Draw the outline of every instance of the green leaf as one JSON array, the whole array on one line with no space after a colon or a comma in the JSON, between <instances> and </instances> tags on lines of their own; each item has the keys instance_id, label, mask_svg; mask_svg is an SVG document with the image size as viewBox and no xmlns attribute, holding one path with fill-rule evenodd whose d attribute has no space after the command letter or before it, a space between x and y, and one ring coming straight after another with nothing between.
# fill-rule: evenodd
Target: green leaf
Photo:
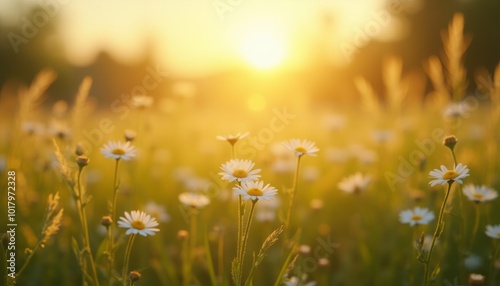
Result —
<instances>
[{"instance_id":1,"label":"green leaf","mask_svg":"<svg viewBox=\"0 0 500 286\"><path fill-rule=\"evenodd\" d=\"M213 261L210 246L209 244L207 231L205 231L204 242L205 251L207 263L207 266L211 282L213 283L211 284L215 286L217 285L217 281L213 263Z\"/></svg>"},{"instance_id":2,"label":"green leaf","mask_svg":"<svg viewBox=\"0 0 500 286\"><path fill-rule=\"evenodd\" d=\"M239 280L239 269L240 265L237 259L236 258L232 261L231 266L231 272L233 280L234 283L237 284Z\"/></svg>"},{"instance_id":3,"label":"green leaf","mask_svg":"<svg viewBox=\"0 0 500 286\"><path fill-rule=\"evenodd\" d=\"M72 249L74 253L76 258L78 258L79 261L80 259L80 252L81 252L79 248L78 243L74 237L73 236L71 240L72 244L71 242L72 246Z\"/></svg>"},{"instance_id":4,"label":"green leaf","mask_svg":"<svg viewBox=\"0 0 500 286\"><path fill-rule=\"evenodd\" d=\"M100 261L105 258L109 257L110 253L107 252L108 243L108 239L106 237L100 244L97 250L96 257L95 261Z\"/></svg>"}]
</instances>

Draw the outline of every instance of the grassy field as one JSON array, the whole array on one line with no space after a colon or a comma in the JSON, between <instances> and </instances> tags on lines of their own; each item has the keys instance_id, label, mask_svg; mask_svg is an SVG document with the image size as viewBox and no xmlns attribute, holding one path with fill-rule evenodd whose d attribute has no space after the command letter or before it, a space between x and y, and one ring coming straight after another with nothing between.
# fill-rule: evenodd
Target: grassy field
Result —
<instances>
[{"instance_id":1,"label":"grassy field","mask_svg":"<svg viewBox=\"0 0 500 286\"><path fill-rule=\"evenodd\" d=\"M424 64L433 91L415 95L398 59L392 57L381 69L385 84L384 90L374 91L365 79L355 79L359 93L352 95L358 105L316 102L307 93L296 95L290 82L290 96L284 100L264 102L272 93L240 105L235 98L201 102L187 83L177 96L137 97L103 106L94 106L88 96L92 91L92 78L84 78L75 98L49 106L42 101L46 89L57 79L54 72L44 69L27 88L13 92L5 91L1 98L0 176L2 184L1 231L15 230L4 235L1 267L2 285L71 285L425 285L473 285L469 279L483 279L470 274L482 274L486 285L500 285L500 235L495 228L487 236L486 227L500 225L500 201L495 198L500 186L499 171L500 64L493 72L476 75L476 83L466 84L462 60L466 45L460 28L461 18L457 16L450 26L443 59L433 58ZM152 218L132 218L128 227L139 232L149 227L158 229L148 233L126 234L127 229L118 225L119 217L136 210L149 214ZM263 186L245 185L245 174L232 172L259 169L260 180L277 190L277 194L266 193ZM431 187L432 171L442 165L453 171L459 162L466 165L470 175L461 178L460 169L440 175L444 182ZM237 164L224 178L222 166L232 159L250 160L255 164L247 169ZM412 212L404 224L403 211L424 207L434 214L426 218ZM126 136L131 142L102 150L109 141L125 142ZM248 135L225 140L216 136L239 133ZM293 138L309 140L314 146L300 142L287 148ZM248 200L235 194L235 188L254 197ZM15 270L11 272L9 259L15 250ZM483 194L477 190L484 185Z\"/></svg>"}]
</instances>

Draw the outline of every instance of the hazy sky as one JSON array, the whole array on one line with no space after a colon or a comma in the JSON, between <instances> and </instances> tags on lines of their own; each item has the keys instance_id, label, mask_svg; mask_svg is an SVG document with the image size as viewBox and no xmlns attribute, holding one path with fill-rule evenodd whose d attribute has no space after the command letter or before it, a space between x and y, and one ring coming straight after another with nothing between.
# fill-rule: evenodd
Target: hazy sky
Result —
<instances>
[{"instance_id":1,"label":"hazy sky","mask_svg":"<svg viewBox=\"0 0 500 286\"><path fill-rule=\"evenodd\" d=\"M312 46L315 42L326 46L331 60L339 65L348 63L344 49L348 46L359 48L369 40L389 40L404 35L404 22L383 0L285 0L281 1L249 0L164 0L160 1L46 0L22 0L26 2L49 3L51 8L47 13L52 20L58 17L61 21L57 28L63 43L65 56L72 64L83 65L90 64L100 51L106 51L118 61L129 63L141 60L149 45L152 50L153 60L169 69L171 73L200 75L235 64L248 64L260 68L270 68L278 66L299 66L305 64L313 53ZM0 0L0 12L3 19L17 22L26 12L13 1ZM392 0L397 4L403 6L406 10L415 8L417 0ZM324 30L324 17L329 12L332 17L332 30Z\"/></svg>"}]
</instances>

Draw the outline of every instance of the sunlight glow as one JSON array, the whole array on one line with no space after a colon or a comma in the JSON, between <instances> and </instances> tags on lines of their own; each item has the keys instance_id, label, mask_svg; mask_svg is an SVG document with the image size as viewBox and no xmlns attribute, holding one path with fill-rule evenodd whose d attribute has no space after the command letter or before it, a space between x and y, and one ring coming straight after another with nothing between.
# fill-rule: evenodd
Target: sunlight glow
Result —
<instances>
[{"instance_id":1,"label":"sunlight glow","mask_svg":"<svg viewBox=\"0 0 500 286\"><path fill-rule=\"evenodd\" d=\"M256 30L248 34L244 40L241 47L243 56L246 61L253 66L260 69L267 69L275 67L282 62L285 56L285 45L281 39L272 30Z\"/></svg>"},{"instance_id":2,"label":"sunlight glow","mask_svg":"<svg viewBox=\"0 0 500 286\"><path fill-rule=\"evenodd\" d=\"M259 112L265 109L267 105L267 101L265 97L261 94L254 94L250 95L247 101L247 105L250 110L254 112Z\"/></svg>"}]
</instances>

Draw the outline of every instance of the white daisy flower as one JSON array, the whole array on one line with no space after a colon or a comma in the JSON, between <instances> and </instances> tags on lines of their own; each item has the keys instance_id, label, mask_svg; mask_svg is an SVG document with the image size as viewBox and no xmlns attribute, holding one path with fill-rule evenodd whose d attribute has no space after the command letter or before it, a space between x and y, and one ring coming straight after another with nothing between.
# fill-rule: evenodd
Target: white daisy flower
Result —
<instances>
[{"instance_id":1,"label":"white daisy flower","mask_svg":"<svg viewBox=\"0 0 500 286\"><path fill-rule=\"evenodd\" d=\"M432 239L433 239L432 235L425 235L422 244L421 249L424 251L429 251L432 243ZM439 241L437 239L435 242L435 245L438 244ZM415 245L416 247L416 242Z\"/></svg>"},{"instance_id":2,"label":"white daisy flower","mask_svg":"<svg viewBox=\"0 0 500 286\"><path fill-rule=\"evenodd\" d=\"M319 168L312 166L306 166L302 171L302 176L305 181L312 182L316 181L320 176L320 172Z\"/></svg>"},{"instance_id":3,"label":"white daisy flower","mask_svg":"<svg viewBox=\"0 0 500 286\"><path fill-rule=\"evenodd\" d=\"M346 117L342 115L341 115L332 114L325 117L324 116L323 123L324 127L329 131L337 131L343 129L346 125Z\"/></svg>"},{"instance_id":4,"label":"white daisy flower","mask_svg":"<svg viewBox=\"0 0 500 286\"><path fill-rule=\"evenodd\" d=\"M190 191L194 192L197 191L204 191L209 189L211 185L211 183L208 179L194 176L190 178L183 182L184 183L184 187Z\"/></svg>"},{"instance_id":5,"label":"white daisy flower","mask_svg":"<svg viewBox=\"0 0 500 286\"><path fill-rule=\"evenodd\" d=\"M474 273L470 273L469 276L468 280L470 285L484 285L486 278L485 276L480 274Z\"/></svg>"},{"instance_id":6,"label":"white daisy flower","mask_svg":"<svg viewBox=\"0 0 500 286\"><path fill-rule=\"evenodd\" d=\"M460 103L452 103L447 106L446 107L443 113L444 118L457 118L464 117L470 110L469 106L463 102L458 102Z\"/></svg>"},{"instance_id":7,"label":"white daisy flower","mask_svg":"<svg viewBox=\"0 0 500 286\"><path fill-rule=\"evenodd\" d=\"M484 260L483 257L477 254L471 253L471 254L467 256L464 260L464 264L467 269L472 270L478 270L484 264Z\"/></svg>"},{"instance_id":8,"label":"white daisy flower","mask_svg":"<svg viewBox=\"0 0 500 286\"><path fill-rule=\"evenodd\" d=\"M466 165L459 164L453 169L448 170L444 165L441 165L441 170L435 169L429 172L430 178L435 178L429 184L432 186L438 185L436 184L444 185L447 183L457 182L461 184L464 183L460 180L470 175L469 170Z\"/></svg>"},{"instance_id":9,"label":"white daisy flower","mask_svg":"<svg viewBox=\"0 0 500 286\"><path fill-rule=\"evenodd\" d=\"M317 285L315 281L311 281L307 283L304 284L303 280L304 280L307 278L305 274L302 280L297 277L292 277L286 281L284 283L285 286L301 286L299 285L308 286L315 286Z\"/></svg>"},{"instance_id":10,"label":"white daisy flower","mask_svg":"<svg viewBox=\"0 0 500 286\"><path fill-rule=\"evenodd\" d=\"M483 185L481 186L469 184L463 187L463 194L470 200L477 203L485 202L493 200L498 197L498 193L493 189L485 186Z\"/></svg>"},{"instance_id":11,"label":"white daisy flower","mask_svg":"<svg viewBox=\"0 0 500 286\"><path fill-rule=\"evenodd\" d=\"M280 204L280 202L279 198L277 198L273 200L261 201L263 202L259 203L260 207L256 209L255 218L257 220L263 222L271 222L275 220L276 218L276 211Z\"/></svg>"},{"instance_id":12,"label":"white daisy flower","mask_svg":"<svg viewBox=\"0 0 500 286\"><path fill-rule=\"evenodd\" d=\"M190 207L195 208L202 208L209 204L210 203L210 199L206 196L202 194L198 193L188 192L184 192L179 195L179 201L183 204Z\"/></svg>"},{"instance_id":13,"label":"white daisy flower","mask_svg":"<svg viewBox=\"0 0 500 286\"><path fill-rule=\"evenodd\" d=\"M153 236L160 229L154 227L159 225L155 218L154 218L142 211L135 210L137 211L125 212L125 217L120 217L118 223L119 227L128 228L125 235L135 234L139 234L143 236L147 236L149 235Z\"/></svg>"},{"instance_id":14,"label":"white daisy flower","mask_svg":"<svg viewBox=\"0 0 500 286\"><path fill-rule=\"evenodd\" d=\"M131 158L136 156L136 148L129 143L131 142L110 141L104 145L100 150L102 154L104 154L106 158L112 158L117 160L121 159L126 160L130 160Z\"/></svg>"},{"instance_id":15,"label":"white daisy flower","mask_svg":"<svg viewBox=\"0 0 500 286\"><path fill-rule=\"evenodd\" d=\"M318 154L314 154L319 151L314 142L308 140L292 139L283 143L290 150L294 152L297 157L301 157L302 155L306 155L315 156Z\"/></svg>"},{"instance_id":16,"label":"white daisy flower","mask_svg":"<svg viewBox=\"0 0 500 286\"><path fill-rule=\"evenodd\" d=\"M236 181L240 182L253 181L257 180L261 177L256 173L260 173L260 169L251 170L254 166L254 164L252 161L248 160L232 159L221 166L221 170L225 171L218 174L222 176L222 180L228 180L229 182Z\"/></svg>"},{"instance_id":17,"label":"white daisy flower","mask_svg":"<svg viewBox=\"0 0 500 286\"><path fill-rule=\"evenodd\" d=\"M166 211L165 207L162 205L158 204L153 201L149 201L145 206L144 209L147 213L151 214L151 216L155 218L160 222L161 222L165 223L170 221L170 216Z\"/></svg>"},{"instance_id":18,"label":"white daisy flower","mask_svg":"<svg viewBox=\"0 0 500 286\"><path fill-rule=\"evenodd\" d=\"M385 143L392 140L395 136L394 132L390 130L374 130L372 133L373 140L378 143Z\"/></svg>"},{"instance_id":19,"label":"white daisy flower","mask_svg":"<svg viewBox=\"0 0 500 286\"><path fill-rule=\"evenodd\" d=\"M364 176L359 172L355 174L345 178L340 182L338 184L338 188L345 192L350 193L355 193L353 194L359 193L364 190L365 190L371 180L371 176Z\"/></svg>"},{"instance_id":20,"label":"white daisy flower","mask_svg":"<svg viewBox=\"0 0 500 286\"><path fill-rule=\"evenodd\" d=\"M153 97L145 95L140 95L138 96L133 96L131 99L131 103L133 107L140 109L151 107L153 105L154 101Z\"/></svg>"},{"instance_id":21,"label":"white daisy flower","mask_svg":"<svg viewBox=\"0 0 500 286\"><path fill-rule=\"evenodd\" d=\"M45 129L44 125L36 122L26 121L21 124L21 128L23 131L24 132L29 135L40 135L44 133Z\"/></svg>"},{"instance_id":22,"label":"white daisy flower","mask_svg":"<svg viewBox=\"0 0 500 286\"><path fill-rule=\"evenodd\" d=\"M413 227L414 226L418 224L422 225L427 224L435 218L435 217L432 211L430 211L426 208L415 207L413 210L405 210L401 212L399 216L400 218L400 222L402 223L406 223Z\"/></svg>"},{"instance_id":23,"label":"white daisy flower","mask_svg":"<svg viewBox=\"0 0 500 286\"><path fill-rule=\"evenodd\" d=\"M500 224L498 225L487 225L486 228L486 232L485 232L488 237L496 239L500 239Z\"/></svg>"},{"instance_id":24,"label":"white daisy flower","mask_svg":"<svg viewBox=\"0 0 500 286\"><path fill-rule=\"evenodd\" d=\"M220 135L216 136L216 139L223 141L226 141L233 145L239 140L246 138L249 134L249 132L244 132L246 133L238 133L235 135Z\"/></svg>"},{"instance_id":25,"label":"white daisy flower","mask_svg":"<svg viewBox=\"0 0 500 286\"><path fill-rule=\"evenodd\" d=\"M274 172L279 174L294 173L296 168L296 164L295 160L283 159L276 159L271 162L270 169ZM294 159L293 156L292 159Z\"/></svg>"},{"instance_id":26,"label":"white daisy flower","mask_svg":"<svg viewBox=\"0 0 500 286\"><path fill-rule=\"evenodd\" d=\"M325 155L327 160L332 163L343 163L347 161L350 157L351 156L348 150L338 148L330 147L325 151L326 155Z\"/></svg>"},{"instance_id":27,"label":"white daisy flower","mask_svg":"<svg viewBox=\"0 0 500 286\"><path fill-rule=\"evenodd\" d=\"M52 121L49 126L47 132L51 135L62 139L67 138L71 135L71 131L66 122L60 121Z\"/></svg>"},{"instance_id":28,"label":"white daisy flower","mask_svg":"<svg viewBox=\"0 0 500 286\"><path fill-rule=\"evenodd\" d=\"M232 189L238 195L242 195L244 200L252 199L253 200L273 200L278 191L273 187L268 184L264 186L264 181L245 181L240 184Z\"/></svg>"}]
</instances>

